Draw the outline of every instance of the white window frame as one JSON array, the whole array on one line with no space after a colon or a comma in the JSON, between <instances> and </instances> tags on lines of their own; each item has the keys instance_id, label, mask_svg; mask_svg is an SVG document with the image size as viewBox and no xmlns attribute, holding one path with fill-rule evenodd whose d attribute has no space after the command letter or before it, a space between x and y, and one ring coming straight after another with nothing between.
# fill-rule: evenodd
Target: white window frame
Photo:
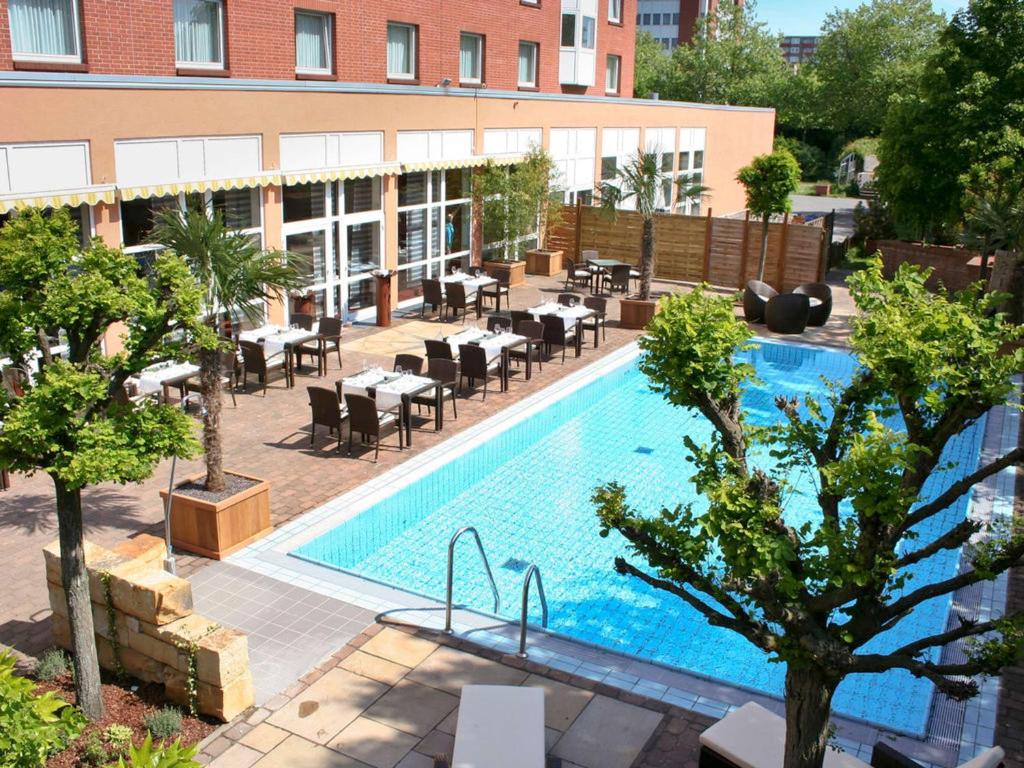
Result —
<instances>
[{"instance_id":1,"label":"white window frame","mask_svg":"<svg viewBox=\"0 0 1024 768\"><path fill-rule=\"evenodd\" d=\"M298 35L297 20L298 16L316 17L322 21L324 37L325 68L314 68L300 67L297 61L298 53L296 44L296 65L295 70L296 74L313 75L332 75L333 49L333 30L332 15L328 13L296 9L295 13L296 25L295 34Z\"/></svg>"},{"instance_id":2,"label":"white window frame","mask_svg":"<svg viewBox=\"0 0 1024 768\"><path fill-rule=\"evenodd\" d=\"M409 61L410 71L406 72L394 72L390 70L390 62L387 56L387 50L385 47L385 53L387 73L387 78L397 80L415 80L417 75L417 62L418 30L417 26L410 23L387 21L387 29L389 33L391 27L402 27L409 31ZM385 44L387 46L387 38Z\"/></svg>"},{"instance_id":3,"label":"white window frame","mask_svg":"<svg viewBox=\"0 0 1024 768\"><path fill-rule=\"evenodd\" d=\"M324 237L325 248L324 279L304 287L307 291L324 291L324 311L326 316L340 316L350 320L362 320L375 313L375 305L350 310L348 300L350 284L374 279L369 271L350 275L348 260L348 227L375 223L379 228L379 241L378 268L382 268L386 254L383 179L378 177L380 196L378 209L354 213L345 213L345 181L325 181L324 213L322 217L294 222L283 222L283 205L282 216L281 242L286 248L288 236L321 233ZM338 239L336 244L333 229L338 226ZM290 304L287 308L290 317L291 309ZM335 244L340 252L335 253Z\"/></svg>"},{"instance_id":4,"label":"white window frame","mask_svg":"<svg viewBox=\"0 0 1024 768\"><path fill-rule=\"evenodd\" d=\"M82 60L82 50L81 29L79 7L79 0L68 0L71 6L75 46L76 52L70 55L54 54L37 54L14 51L13 21L10 6L8 6L8 24L12 54L12 60L22 62L34 62L80 64Z\"/></svg>"},{"instance_id":5,"label":"white window frame","mask_svg":"<svg viewBox=\"0 0 1024 768\"><path fill-rule=\"evenodd\" d=\"M519 57L517 60L517 86L523 88L536 88L538 84L538 73L539 43L522 40L519 43ZM532 81L525 81L519 80L519 63L521 59L524 46L528 46L532 51Z\"/></svg>"},{"instance_id":6,"label":"white window frame","mask_svg":"<svg viewBox=\"0 0 1024 768\"><path fill-rule=\"evenodd\" d=\"M605 94L617 95L620 91L622 59L621 56L611 54L606 55L605 82ZM615 66L614 73L615 74L613 86L609 88L609 76L611 73L610 65L614 62Z\"/></svg>"},{"instance_id":7,"label":"white window frame","mask_svg":"<svg viewBox=\"0 0 1024 768\"><path fill-rule=\"evenodd\" d=\"M623 0L608 0L608 21L615 24L622 24L623 6Z\"/></svg>"},{"instance_id":8,"label":"white window frame","mask_svg":"<svg viewBox=\"0 0 1024 768\"><path fill-rule=\"evenodd\" d=\"M460 32L460 61L459 82L469 84L481 84L483 79L485 46L485 40L482 34L471 32ZM462 42L468 38L474 38L476 47L476 58L478 69L475 75L464 76L461 65L461 58Z\"/></svg>"},{"instance_id":9,"label":"white window frame","mask_svg":"<svg viewBox=\"0 0 1024 768\"><path fill-rule=\"evenodd\" d=\"M580 12L579 17L578 30L579 40L578 45L581 50L596 51L597 47L597 18ZM588 19L591 23L592 40L589 46L585 44L585 33Z\"/></svg>"},{"instance_id":10,"label":"white window frame","mask_svg":"<svg viewBox=\"0 0 1024 768\"><path fill-rule=\"evenodd\" d=\"M225 51L226 33L224 21L224 0L213 0L217 5L218 12L217 19L220 42L219 43L219 50L220 58L218 62L204 62L184 61L178 60L176 55L176 67L182 69L195 69L224 70L226 66ZM176 28L173 33L176 35ZM172 13L173 11L173 1L172 3ZM174 42L176 48L176 38Z\"/></svg>"}]
</instances>

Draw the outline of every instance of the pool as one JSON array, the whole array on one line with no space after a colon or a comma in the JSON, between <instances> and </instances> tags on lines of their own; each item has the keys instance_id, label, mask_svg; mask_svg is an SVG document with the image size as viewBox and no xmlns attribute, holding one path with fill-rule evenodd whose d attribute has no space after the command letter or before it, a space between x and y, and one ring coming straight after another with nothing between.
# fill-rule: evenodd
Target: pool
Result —
<instances>
[{"instance_id":1,"label":"pool","mask_svg":"<svg viewBox=\"0 0 1024 768\"><path fill-rule=\"evenodd\" d=\"M626 486L632 506L649 513L693 498L682 439L685 433L700 442L710 436L710 425L697 413L672 406L652 393L634 360L586 385L403 488L348 521L292 551L298 557L442 601L445 593L445 558L449 538L460 526L475 525L487 550L503 600L503 618L518 621L518 598L526 565L536 563L542 572L550 610L549 629L562 635L717 680L778 696L783 693L784 669L734 632L713 627L676 597L614 573L613 557L625 554L625 542L617 533L601 539L590 495L597 485L614 480ZM774 396L823 392L821 377L849 381L857 362L847 353L765 340L745 356L755 365L760 381L745 390L743 404L750 420L763 424L778 420ZM880 676L852 676L838 689L833 706L837 712L918 736L926 731L933 686L899 671ZM464 538L456 558L455 601L486 613L493 609L491 593L472 543ZM951 467L933 475L926 491L933 494L976 467L984 425L980 422L949 445L942 464ZM879 650L945 629L950 600L932 600L866 650ZM815 516L817 509L810 475L790 477L795 489L785 509L790 523ZM910 587L951 575L958 568L959 552L949 552L918 567ZM924 541L967 513L966 496L921 534ZM539 609L530 619L539 625Z\"/></svg>"}]
</instances>

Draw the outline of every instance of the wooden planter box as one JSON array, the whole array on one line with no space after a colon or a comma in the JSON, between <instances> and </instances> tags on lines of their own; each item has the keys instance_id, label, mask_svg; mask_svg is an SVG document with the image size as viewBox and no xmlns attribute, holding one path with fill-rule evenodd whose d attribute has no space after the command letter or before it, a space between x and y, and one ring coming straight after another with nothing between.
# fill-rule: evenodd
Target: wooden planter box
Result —
<instances>
[{"instance_id":1,"label":"wooden planter box","mask_svg":"<svg viewBox=\"0 0 1024 768\"><path fill-rule=\"evenodd\" d=\"M564 269L563 258L563 251L555 250L535 249L526 252L526 272L532 275L553 276L559 273Z\"/></svg>"},{"instance_id":2,"label":"wooden planter box","mask_svg":"<svg viewBox=\"0 0 1024 768\"><path fill-rule=\"evenodd\" d=\"M483 264L484 271L490 276L500 279L507 276L507 285L511 288L522 286L525 282L526 267L527 261L521 261L505 262L501 261L485 261Z\"/></svg>"},{"instance_id":3,"label":"wooden planter box","mask_svg":"<svg viewBox=\"0 0 1024 768\"><path fill-rule=\"evenodd\" d=\"M623 298L620 302L620 323L621 327L634 330L641 330L646 328L658 310L658 301Z\"/></svg>"},{"instance_id":4,"label":"wooden planter box","mask_svg":"<svg viewBox=\"0 0 1024 768\"><path fill-rule=\"evenodd\" d=\"M826 196L830 195L831 189L831 184L820 184L814 186L816 196Z\"/></svg>"},{"instance_id":5,"label":"wooden planter box","mask_svg":"<svg viewBox=\"0 0 1024 768\"><path fill-rule=\"evenodd\" d=\"M211 502L176 492L172 494L171 521L171 539L174 547L219 560L227 556L269 533L272 529L270 518L269 496L270 486L267 481L231 471L230 474L257 481L255 485L219 502ZM186 482L203 480L205 472L189 478ZM160 491L161 497L166 499L167 491Z\"/></svg>"}]
</instances>

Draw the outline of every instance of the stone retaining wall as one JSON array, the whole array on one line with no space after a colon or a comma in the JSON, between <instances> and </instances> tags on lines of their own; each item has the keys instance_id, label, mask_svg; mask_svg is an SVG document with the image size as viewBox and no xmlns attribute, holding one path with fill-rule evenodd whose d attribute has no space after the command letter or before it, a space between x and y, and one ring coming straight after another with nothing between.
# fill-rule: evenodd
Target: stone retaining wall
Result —
<instances>
[{"instance_id":1,"label":"stone retaining wall","mask_svg":"<svg viewBox=\"0 0 1024 768\"><path fill-rule=\"evenodd\" d=\"M100 666L113 672L119 669L140 680L164 684L168 699L187 706L193 687L197 712L228 721L253 704L253 690L246 635L194 614L190 582L165 572L161 567L167 552L163 540L144 534L109 550L86 541L85 550ZM55 541L44 549L50 605L53 612L53 629L55 644L71 650L71 636L65 596L61 583L59 543ZM190 666L194 683L190 686Z\"/></svg>"}]
</instances>

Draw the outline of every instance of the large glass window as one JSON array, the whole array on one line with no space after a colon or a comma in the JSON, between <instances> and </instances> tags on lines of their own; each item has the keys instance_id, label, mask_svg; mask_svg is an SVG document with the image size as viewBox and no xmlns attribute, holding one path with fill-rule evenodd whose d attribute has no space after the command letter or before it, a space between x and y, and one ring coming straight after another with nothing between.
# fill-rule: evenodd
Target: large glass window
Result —
<instances>
[{"instance_id":1,"label":"large glass window","mask_svg":"<svg viewBox=\"0 0 1024 768\"><path fill-rule=\"evenodd\" d=\"M399 280L399 300L410 300L422 294L422 280L429 277L435 279L450 270L453 265L468 266L471 250L471 219L472 215L471 190L472 171L468 169L451 169L446 171L405 174L399 178L399 218L398 222Z\"/></svg>"},{"instance_id":2,"label":"large glass window","mask_svg":"<svg viewBox=\"0 0 1024 768\"><path fill-rule=\"evenodd\" d=\"M585 15L582 19L582 25L581 46L585 49L594 49L596 44L596 18Z\"/></svg>"},{"instance_id":3,"label":"large glass window","mask_svg":"<svg viewBox=\"0 0 1024 768\"><path fill-rule=\"evenodd\" d=\"M566 47L574 47L576 44L576 23L577 17L575 13L563 13L561 23L561 46Z\"/></svg>"},{"instance_id":4,"label":"large glass window","mask_svg":"<svg viewBox=\"0 0 1024 768\"><path fill-rule=\"evenodd\" d=\"M616 55L608 55L606 61L606 80L605 87L606 93L615 94L619 92L620 73L621 65L621 57Z\"/></svg>"},{"instance_id":5,"label":"large glass window","mask_svg":"<svg viewBox=\"0 0 1024 768\"><path fill-rule=\"evenodd\" d=\"M412 25L389 22L387 30L387 74L389 78L414 79L416 75L416 27Z\"/></svg>"},{"instance_id":6,"label":"large glass window","mask_svg":"<svg viewBox=\"0 0 1024 768\"><path fill-rule=\"evenodd\" d=\"M613 23L621 23L622 17L622 0L608 0L608 20Z\"/></svg>"},{"instance_id":7,"label":"large glass window","mask_svg":"<svg viewBox=\"0 0 1024 768\"><path fill-rule=\"evenodd\" d=\"M17 60L69 62L81 62L81 55L77 0L8 0L8 9L13 57Z\"/></svg>"},{"instance_id":8,"label":"large glass window","mask_svg":"<svg viewBox=\"0 0 1024 768\"><path fill-rule=\"evenodd\" d=\"M462 33L460 37L460 83L480 83L482 79L484 52L484 38L480 34Z\"/></svg>"},{"instance_id":9,"label":"large glass window","mask_svg":"<svg viewBox=\"0 0 1024 768\"><path fill-rule=\"evenodd\" d=\"M187 67L224 68L223 46L223 7L222 0L174 0L174 18L175 46L177 65Z\"/></svg>"},{"instance_id":10,"label":"large glass window","mask_svg":"<svg viewBox=\"0 0 1024 768\"><path fill-rule=\"evenodd\" d=\"M302 254L309 263L305 291L312 299L318 315L351 316L376 303L371 271L381 268L383 249L382 183L380 177L324 183L284 186L283 231L286 251Z\"/></svg>"},{"instance_id":11,"label":"large glass window","mask_svg":"<svg viewBox=\"0 0 1024 768\"><path fill-rule=\"evenodd\" d=\"M536 87L537 83L537 70L538 44L533 42L522 41L519 43L518 66L518 87Z\"/></svg>"},{"instance_id":12,"label":"large glass window","mask_svg":"<svg viewBox=\"0 0 1024 768\"><path fill-rule=\"evenodd\" d=\"M327 14L296 11L295 19L296 72L310 74L330 74L332 67L331 39L332 33L331 16Z\"/></svg>"}]
</instances>

